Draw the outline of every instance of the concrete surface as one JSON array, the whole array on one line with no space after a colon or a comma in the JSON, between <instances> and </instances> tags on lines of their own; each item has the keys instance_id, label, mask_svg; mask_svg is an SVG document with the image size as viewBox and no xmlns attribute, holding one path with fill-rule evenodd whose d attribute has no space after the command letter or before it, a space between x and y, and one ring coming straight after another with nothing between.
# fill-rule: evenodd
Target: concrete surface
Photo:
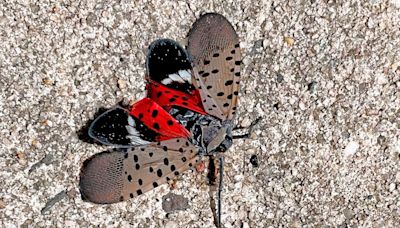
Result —
<instances>
[{"instance_id":1,"label":"concrete surface","mask_svg":"<svg viewBox=\"0 0 400 228\"><path fill-rule=\"evenodd\" d=\"M243 53L243 78L238 123L244 127L259 116L263 119L250 139L238 140L226 154L223 224L229 227L400 227L400 31L400 4L399 0L307 1L266 0L262 1L160 1L46 1L7 0L0 3L0 144L1 189L0 196L0 222L2 227L39 227L48 226L71 227L86 226L115 227L213 227L205 174L187 173L177 181L174 189L164 186L130 201L113 205L99 206L81 201L77 186L81 163L90 156L104 150L104 146L88 144L78 139L76 132L90 120L99 107L111 107L124 97L135 100L144 96L144 65L146 48L155 38L166 37L183 41L192 23L201 13L215 11L223 14L231 21L240 36ZM162 197L169 192L184 195L189 201L189 209L168 214L162 210ZM259 168L254 168L248 160L255 154L259 157Z\"/></svg>"}]
</instances>

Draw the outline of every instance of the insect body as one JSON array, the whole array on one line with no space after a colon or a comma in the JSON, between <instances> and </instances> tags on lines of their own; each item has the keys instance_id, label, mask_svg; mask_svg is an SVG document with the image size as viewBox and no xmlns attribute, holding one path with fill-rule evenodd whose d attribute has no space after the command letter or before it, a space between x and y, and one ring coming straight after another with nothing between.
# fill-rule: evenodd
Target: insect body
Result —
<instances>
[{"instance_id":1,"label":"insect body","mask_svg":"<svg viewBox=\"0 0 400 228\"><path fill-rule=\"evenodd\" d=\"M195 165L200 157L206 155L216 155L227 150L232 144L232 128L237 104L240 74L240 64L241 58L238 37L231 24L221 15L212 13L203 15L194 24L188 35L188 46L186 50L173 40L165 39L157 40L150 45L146 63L147 70L146 81L147 96L130 107L116 107L99 116L92 124L89 131L90 136L104 144L115 146L113 150L97 154L85 161L80 176L80 188L83 198L94 203L113 203L129 199L148 191L166 182Z\"/></svg>"}]
</instances>

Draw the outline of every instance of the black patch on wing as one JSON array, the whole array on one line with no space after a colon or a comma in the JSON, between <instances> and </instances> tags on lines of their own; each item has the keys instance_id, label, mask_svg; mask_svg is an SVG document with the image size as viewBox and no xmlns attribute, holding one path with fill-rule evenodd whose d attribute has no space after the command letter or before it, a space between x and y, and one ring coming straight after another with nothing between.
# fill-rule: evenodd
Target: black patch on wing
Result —
<instances>
[{"instance_id":1,"label":"black patch on wing","mask_svg":"<svg viewBox=\"0 0 400 228\"><path fill-rule=\"evenodd\" d=\"M125 126L129 125L128 120L129 113L124 109L120 107L116 107L105 112L99 116L92 122L89 128L88 133L89 136L103 144L110 145L127 146L131 146L132 144L129 138L126 138L129 134ZM156 138L159 134L145 126L140 120L132 116L135 122L135 128L140 134L140 138L144 140L154 142Z\"/></svg>"},{"instance_id":2,"label":"black patch on wing","mask_svg":"<svg viewBox=\"0 0 400 228\"><path fill-rule=\"evenodd\" d=\"M153 42L149 47L146 64L148 77L152 80L161 83L162 80L166 78L171 74L176 73L181 70L186 70L191 72L192 66L192 62L188 54L184 48L176 42L172 40L168 39L160 39ZM171 84L166 85L167 87L189 93L196 88L192 84L187 82L183 83L176 82L172 82Z\"/></svg>"}]
</instances>

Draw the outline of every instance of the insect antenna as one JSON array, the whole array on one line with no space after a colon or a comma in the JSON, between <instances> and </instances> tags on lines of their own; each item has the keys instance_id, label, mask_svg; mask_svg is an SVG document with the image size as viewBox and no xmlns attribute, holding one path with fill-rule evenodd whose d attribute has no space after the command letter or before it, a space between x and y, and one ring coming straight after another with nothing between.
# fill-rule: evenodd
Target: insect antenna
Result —
<instances>
[{"instance_id":1,"label":"insect antenna","mask_svg":"<svg viewBox=\"0 0 400 228\"><path fill-rule=\"evenodd\" d=\"M223 181L223 177L224 169L223 171L224 163L224 158L222 155L219 159L219 180L218 197L218 210L217 227L221 227L221 212L222 208L221 203L222 199Z\"/></svg>"},{"instance_id":2,"label":"insect antenna","mask_svg":"<svg viewBox=\"0 0 400 228\"><path fill-rule=\"evenodd\" d=\"M218 169L219 174L218 181L218 189L216 189L217 187L217 179L216 174L217 172L216 167L216 163L215 165L216 160L214 157L210 157L209 165L208 168L209 170L208 177L210 185L210 189L209 193L210 197L210 206L213 213L214 221L214 225L217 227L221 227L222 202L223 180L223 175L224 169L223 171L224 163L224 157L220 156L218 161L219 165L219 171Z\"/></svg>"}]
</instances>

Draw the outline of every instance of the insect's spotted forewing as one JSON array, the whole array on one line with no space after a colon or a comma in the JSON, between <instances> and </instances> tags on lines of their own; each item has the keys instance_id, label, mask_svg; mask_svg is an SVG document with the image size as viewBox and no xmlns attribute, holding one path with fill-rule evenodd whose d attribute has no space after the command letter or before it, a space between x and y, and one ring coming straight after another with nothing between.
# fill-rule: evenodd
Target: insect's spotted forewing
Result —
<instances>
[{"instance_id":1,"label":"insect's spotted forewing","mask_svg":"<svg viewBox=\"0 0 400 228\"><path fill-rule=\"evenodd\" d=\"M195 68L195 85L199 89L203 104L204 110L210 115L218 118L220 121L219 126L211 125L203 127L202 138L211 138L206 148L209 155L226 151L232 144L232 138L233 119L236 113L239 89L241 56L238 36L232 26L226 18L219 14L211 13L202 16L195 22L188 36L188 52L192 55ZM219 167L220 171L219 180L219 188L217 193L218 203L218 214L214 213L216 226L221 228L221 197L223 178L223 156L219 156ZM215 173L208 176L212 180L216 180ZM214 167L216 167L214 163L210 161L210 170Z\"/></svg>"},{"instance_id":2,"label":"insect's spotted forewing","mask_svg":"<svg viewBox=\"0 0 400 228\"><path fill-rule=\"evenodd\" d=\"M184 138L177 138L157 143L153 143L146 146L140 147L129 148L122 151L117 150L109 151L97 154L85 161L80 174L80 190L83 198L94 203L105 204L113 203L123 201L144 193L166 182L192 167L197 161L197 148Z\"/></svg>"},{"instance_id":3,"label":"insect's spotted forewing","mask_svg":"<svg viewBox=\"0 0 400 228\"><path fill-rule=\"evenodd\" d=\"M231 119L235 116L239 89L241 56L238 36L232 26L226 18L219 14L211 13L204 15L195 22L188 36L188 52L192 55L195 68L198 74L196 75L198 87L200 87L200 94L203 100L203 105L206 112L223 120L227 119Z\"/></svg>"}]
</instances>

